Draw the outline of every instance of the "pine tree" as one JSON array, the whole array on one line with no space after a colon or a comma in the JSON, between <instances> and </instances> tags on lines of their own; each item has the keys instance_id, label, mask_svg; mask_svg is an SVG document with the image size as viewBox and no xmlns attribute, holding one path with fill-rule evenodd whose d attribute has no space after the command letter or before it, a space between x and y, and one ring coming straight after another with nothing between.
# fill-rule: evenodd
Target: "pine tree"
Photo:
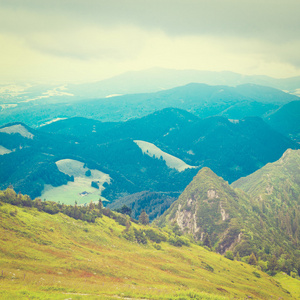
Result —
<instances>
[{"instance_id":1,"label":"pine tree","mask_svg":"<svg viewBox=\"0 0 300 300\"><path fill-rule=\"evenodd\" d=\"M257 260L253 252L252 253L249 258L248 260L248 264L253 265L257 265Z\"/></svg>"},{"instance_id":2,"label":"pine tree","mask_svg":"<svg viewBox=\"0 0 300 300\"><path fill-rule=\"evenodd\" d=\"M149 223L149 218L145 211L146 210L142 210L142 211L139 217L139 222L144 225L148 225Z\"/></svg>"},{"instance_id":3,"label":"pine tree","mask_svg":"<svg viewBox=\"0 0 300 300\"><path fill-rule=\"evenodd\" d=\"M99 201L97 207L99 210L100 215L102 218L103 210L103 204L101 198L99 198Z\"/></svg>"},{"instance_id":4,"label":"pine tree","mask_svg":"<svg viewBox=\"0 0 300 300\"><path fill-rule=\"evenodd\" d=\"M278 267L277 259L275 255L274 255L268 260L267 267L268 265L268 270L272 276L276 274L276 271Z\"/></svg>"},{"instance_id":5,"label":"pine tree","mask_svg":"<svg viewBox=\"0 0 300 300\"><path fill-rule=\"evenodd\" d=\"M203 241L203 245L208 247L208 248L212 249L211 243L208 233L206 233L206 234Z\"/></svg>"}]
</instances>

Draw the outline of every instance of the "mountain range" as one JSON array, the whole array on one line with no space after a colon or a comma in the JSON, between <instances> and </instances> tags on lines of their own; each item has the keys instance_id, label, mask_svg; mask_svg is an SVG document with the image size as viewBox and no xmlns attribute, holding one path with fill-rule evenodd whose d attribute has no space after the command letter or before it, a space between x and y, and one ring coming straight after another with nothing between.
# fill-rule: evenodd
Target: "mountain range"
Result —
<instances>
[{"instance_id":1,"label":"mountain range","mask_svg":"<svg viewBox=\"0 0 300 300\"><path fill-rule=\"evenodd\" d=\"M237 121L229 120L223 117L214 117L203 119L183 110L169 108L138 119L115 123L105 123L93 120L81 118L72 118L55 122L36 129L30 128L23 124L15 123L5 125L0 128L1 146L13 152L0 156L1 172L0 176L2 189L12 184L16 190L28 194L33 198L41 195L46 184L56 187L66 183L72 179L71 173L65 174L58 170L57 162L63 159L78 161L86 165L89 169L97 170L109 175L112 180L104 183L102 195L110 201L131 194L149 190L155 192L181 192L201 167L207 166L227 181L232 182L243 176L249 175L267 163L279 159L285 150L289 148L298 149L298 144L272 129L259 118L251 117ZM13 133L12 127L17 131Z\"/></svg>"},{"instance_id":2,"label":"mountain range","mask_svg":"<svg viewBox=\"0 0 300 300\"><path fill-rule=\"evenodd\" d=\"M85 99L105 98L114 95L118 95L142 93L151 93L173 88L191 83L202 83L210 85L217 85L236 86L244 84L252 84L270 87L287 91L290 93L299 94L300 82L300 77L282 78L274 78L267 76L254 75L250 76L227 71L218 72L193 70L177 70L158 68L154 68L146 70L128 72L106 79L100 81L72 84L59 84L55 83L51 84L43 84L34 82L9 84L1 86L1 102L8 104L11 103L30 102L34 101L46 103L65 102L72 102Z\"/></svg>"},{"instance_id":3,"label":"mountain range","mask_svg":"<svg viewBox=\"0 0 300 300\"><path fill-rule=\"evenodd\" d=\"M1 124L12 122L22 122L30 126L37 127L63 118L78 117L86 117L106 122L117 121L125 121L134 118L140 118L156 111L171 107L187 110L202 118L213 116L224 116L230 119L238 119L250 116L257 116L262 117L272 113L282 106L292 101L299 101L299 97L273 88L250 84L240 85L236 87L224 86L211 86L199 83L191 83L187 85L157 92L152 93L132 94L103 98L98 97L93 99L87 98L83 100L75 102L70 101L69 98L63 98L60 102L47 104L42 101L35 101L18 103L14 106L0 110Z\"/></svg>"},{"instance_id":4,"label":"mountain range","mask_svg":"<svg viewBox=\"0 0 300 300\"><path fill-rule=\"evenodd\" d=\"M108 299L115 298L138 299L222 299L242 297L265 299L276 296L286 299L299 297L300 255L299 249L300 229L300 117L299 78L277 79L261 76L243 76L234 73L162 70L151 69L145 72L131 72L100 82L64 86L46 85L34 85L3 87L0 105L0 190L0 248L1 282L5 289L0 291L0 298L13 299L23 296L44 298L48 292L54 300L69 296ZM20 288L26 281L26 290Z\"/></svg>"}]
</instances>

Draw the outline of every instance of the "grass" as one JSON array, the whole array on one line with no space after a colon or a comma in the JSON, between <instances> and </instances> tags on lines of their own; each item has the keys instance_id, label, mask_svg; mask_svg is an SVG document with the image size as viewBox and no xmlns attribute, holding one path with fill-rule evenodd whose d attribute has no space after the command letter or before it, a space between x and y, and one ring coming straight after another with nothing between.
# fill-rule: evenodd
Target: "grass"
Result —
<instances>
[{"instance_id":1,"label":"grass","mask_svg":"<svg viewBox=\"0 0 300 300\"><path fill-rule=\"evenodd\" d=\"M106 182L110 183L110 179L109 175L97 170L90 170L92 175L88 176L84 175L89 168L84 168L84 163L75 160L69 159L64 159L56 162L57 165L60 171L70 176L74 175L74 182L69 181L68 184L56 187L54 187L51 185L46 185L42 193L41 198L49 201L53 201L63 203L69 205L74 205L75 201L80 205L87 203L94 202L98 202L100 196L103 189L102 185ZM91 186L92 181L97 181L100 188L101 189L97 189ZM80 194L84 192L88 192L84 196Z\"/></svg>"},{"instance_id":2,"label":"grass","mask_svg":"<svg viewBox=\"0 0 300 300\"><path fill-rule=\"evenodd\" d=\"M4 203L0 207L0 299L141 299L226 299L252 297L256 299L266 299L275 298L292 299L292 295L300 288L299 281L278 284L279 279L274 279L250 266L241 262L231 261L217 254L193 244L189 247L174 247L167 243L161 243L161 250L157 250L150 241L146 246L127 241L123 234L125 227L118 224L112 219L105 217L96 220L95 224L78 221L61 214L51 215L33 209L16 207ZM260 274L260 278L254 275L254 271ZM141 225L131 224L139 229ZM12 214L17 209L17 213Z\"/></svg>"},{"instance_id":3,"label":"grass","mask_svg":"<svg viewBox=\"0 0 300 300\"><path fill-rule=\"evenodd\" d=\"M283 288L291 292L291 295L296 299L300 299L300 284L298 279L293 278L290 276L289 276L283 272L277 274L276 275L274 278L276 280L280 283Z\"/></svg>"},{"instance_id":4,"label":"grass","mask_svg":"<svg viewBox=\"0 0 300 300\"><path fill-rule=\"evenodd\" d=\"M0 132L3 132L9 134L19 133L21 135L26 138L33 139L34 135L27 130L23 125L17 124L18 125L13 125L6 127L4 127L0 129Z\"/></svg>"},{"instance_id":5,"label":"grass","mask_svg":"<svg viewBox=\"0 0 300 300\"><path fill-rule=\"evenodd\" d=\"M12 151L0 145L0 155L8 154L12 152Z\"/></svg>"},{"instance_id":6,"label":"grass","mask_svg":"<svg viewBox=\"0 0 300 300\"><path fill-rule=\"evenodd\" d=\"M196 168L198 167L188 165L183 161L182 160L163 151L153 144L151 143L139 140L138 140L133 141L138 145L143 152L151 157L154 157L160 159L160 156L165 161L168 167L173 168L181 172L188 168Z\"/></svg>"}]
</instances>

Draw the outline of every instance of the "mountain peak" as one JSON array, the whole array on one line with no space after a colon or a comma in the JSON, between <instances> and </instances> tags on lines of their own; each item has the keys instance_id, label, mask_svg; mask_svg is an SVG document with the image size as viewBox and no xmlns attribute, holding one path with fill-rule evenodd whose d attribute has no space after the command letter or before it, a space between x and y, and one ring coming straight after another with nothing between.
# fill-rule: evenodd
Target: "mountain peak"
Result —
<instances>
[{"instance_id":1,"label":"mountain peak","mask_svg":"<svg viewBox=\"0 0 300 300\"><path fill-rule=\"evenodd\" d=\"M219 238L216 234L213 238L213 242L220 242L220 249L219 247L220 252L224 252L228 245L223 246L222 242L227 238L223 235L221 243L220 240L222 231L224 234L224 229L228 228L231 220L236 217L240 199L238 194L230 187L228 183L214 173L211 169L204 167L198 173L180 196L172 205L160 219L159 222L161 225L165 223L173 224L177 224L182 231L193 235L195 239L202 240L205 234L215 232L220 233ZM236 239L238 237L239 231L237 233ZM232 240L230 244L234 243Z\"/></svg>"},{"instance_id":2,"label":"mountain peak","mask_svg":"<svg viewBox=\"0 0 300 300\"><path fill-rule=\"evenodd\" d=\"M232 183L232 187L241 189L250 194L254 198L262 200L265 200L267 205L272 206L274 201L284 203L293 203L295 198L300 197L300 190L299 186L300 178L300 150L287 149L279 160L273 163L269 163L252 174L242 178ZM282 197L282 191L286 191L286 195Z\"/></svg>"}]
</instances>

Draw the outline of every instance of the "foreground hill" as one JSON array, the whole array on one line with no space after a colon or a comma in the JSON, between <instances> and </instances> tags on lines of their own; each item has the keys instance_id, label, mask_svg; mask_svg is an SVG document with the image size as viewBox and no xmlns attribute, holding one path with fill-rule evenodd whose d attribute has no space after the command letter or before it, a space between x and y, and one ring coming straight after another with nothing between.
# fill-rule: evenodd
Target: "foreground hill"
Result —
<instances>
[{"instance_id":1,"label":"foreground hill","mask_svg":"<svg viewBox=\"0 0 300 300\"><path fill-rule=\"evenodd\" d=\"M142 299L219 299L246 298L265 299L276 298L290 299L297 294L298 280L293 280L294 289L282 288L279 282L253 267L242 262L229 260L194 244L178 247L171 245L173 239L181 240L169 230L165 231L132 223L127 219L124 227L110 217L105 216L96 219L95 223L89 223L74 219L62 214L51 215L28 207L20 208L0 201L0 247L1 281L0 298L7 299L69 299ZM0 192L0 199L6 196L23 198L8 192ZM144 231L144 238L138 243L133 236ZM126 217L119 215L121 220Z\"/></svg>"},{"instance_id":2,"label":"foreground hill","mask_svg":"<svg viewBox=\"0 0 300 300\"><path fill-rule=\"evenodd\" d=\"M236 255L247 256L253 253L262 260L268 261L268 265L278 260L273 269L280 268L290 273L294 268L300 270L299 242L300 236L300 217L299 213L300 183L299 177L300 171L300 150L287 150L279 161L267 165L253 174L239 180L231 186L207 168L200 170L197 175L180 196L163 215L156 221L160 226L169 225L178 226L181 231L193 235L196 239L204 241L204 236L208 233L213 247L217 252L224 253L229 250ZM245 191L234 189L234 187L239 187Z\"/></svg>"}]
</instances>

